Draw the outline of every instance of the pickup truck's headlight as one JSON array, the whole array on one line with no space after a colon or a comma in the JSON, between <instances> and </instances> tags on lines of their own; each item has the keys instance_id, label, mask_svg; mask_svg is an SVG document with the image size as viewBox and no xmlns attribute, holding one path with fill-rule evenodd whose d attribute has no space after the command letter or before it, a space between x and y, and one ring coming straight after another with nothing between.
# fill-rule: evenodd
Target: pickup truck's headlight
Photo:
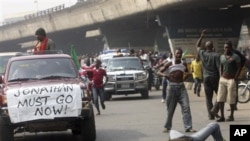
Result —
<instances>
[{"instance_id":1,"label":"pickup truck's headlight","mask_svg":"<svg viewBox=\"0 0 250 141\"><path fill-rule=\"evenodd\" d=\"M113 75L108 75L108 81L116 81L115 76Z\"/></svg>"},{"instance_id":2,"label":"pickup truck's headlight","mask_svg":"<svg viewBox=\"0 0 250 141\"><path fill-rule=\"evenodd\" d=\"M136 79L139 80L146 79L147 77L147 73L145 72L141 73L137 73L136 75Z\"/></svg>"},{"instance_id":3,"label":"pickup truck's headlight","mask_svg":"<svg viewBox=\"0 0 250 141\"><path fill-rule=\"evenodd\" d=\"M7 101L7 99L6 95L0 95L0 106L2 106L6 105Z\"/></svg>"}]
</instances>

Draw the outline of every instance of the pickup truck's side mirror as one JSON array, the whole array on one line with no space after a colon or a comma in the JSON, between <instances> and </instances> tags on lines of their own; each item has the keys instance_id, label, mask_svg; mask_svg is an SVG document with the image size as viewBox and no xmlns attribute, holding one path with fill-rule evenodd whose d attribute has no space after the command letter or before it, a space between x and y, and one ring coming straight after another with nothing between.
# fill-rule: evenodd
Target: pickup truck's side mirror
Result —
<instances>
[{"instance_id":1,"label":"pickup truck's side mirror","mask_svg":"<svg viewBox=\"0 0 250 141\"><path fill-rule=\"evenodd\" d=\"M3 75L0 75L0 87L2 90L3 86Z\"/></svg>"},{"instance_id":2,"label":"pickup truck's side mirror","mask_svg":"<svg viewBox=\"0 0 250 141\"><path fill-rule=\"evenodd\" d=\"M3 82L3 76L1 74L0 79L0 84L4 83Z\"/></svg>"},{"instance_id":3,"label":"pickup truck's side mirror","mask_svg":"<svg viewBox=\"0 0 250 141\"><path fill-rule=\"evenodd\" d=\"M144 65L144 67L143 65L144 69L149 69L151 67L148 65Z\"/></svg>"}]
</instances>

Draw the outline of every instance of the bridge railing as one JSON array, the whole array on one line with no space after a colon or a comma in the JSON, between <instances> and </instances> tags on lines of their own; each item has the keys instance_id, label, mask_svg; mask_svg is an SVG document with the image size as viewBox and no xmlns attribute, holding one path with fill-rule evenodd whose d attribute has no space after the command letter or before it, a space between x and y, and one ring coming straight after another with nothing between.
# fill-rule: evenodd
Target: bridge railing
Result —
<instances>
[{"instance_id":1,"label":"bridge railing","mask_svg":"<svg viewBox=\"0 0 250 141\"><path fill-rule=\"evenodd\" d=\"M38 12L26 15L23 17L19 17L19 18L12 21L4 22L0 23L0 26L8 25L13 24L17 22L22 21L33 19L38 17L43 16L56 12L63 10L69 7L64 6L66 5L64 4L62 4L54 7L39 11ZM79 1L75 4L70 6L69 8L71 7L80 7L87 6L92 4L97 3L104 1L107 1L105 0L77 0Z\"/></svg>"},{"instance_id":2,"label":"bridge railing","mask_svg":"<svg viewBox=\"0 0 250 141\"><path fill-rule=\"evenodd\" d=\"M39 11L35 13L26 15L24 17L25 20L27 20L41 16L48 15L48 14L56 12L64 9L65 8L65 4L61 4L61 5L56 6L45 10Z\"/></svg>"}]
</instances>

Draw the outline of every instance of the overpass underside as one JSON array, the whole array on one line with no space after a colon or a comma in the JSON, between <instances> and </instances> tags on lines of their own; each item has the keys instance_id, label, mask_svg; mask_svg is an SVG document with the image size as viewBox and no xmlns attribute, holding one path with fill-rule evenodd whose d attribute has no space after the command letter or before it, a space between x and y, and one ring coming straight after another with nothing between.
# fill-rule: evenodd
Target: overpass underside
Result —
<instances>
[{"instance_id":1,"label":"overpass underside","mask_svg":"<svg viewBox=\"0 0 250 141\"><path fill-rule=\"evenodd\" d=\"M248 14L250 13L248 9L231 8L233 9L221 10L207 10L202 9L177 11L170 11L166 10L156 11L150 13L143 13L119 19L90 27L88 30L84 29L76 29L74 33L68 36L75 39L71 39L72 43L76 45L79 53L95 53L101 51L106 45L110 48L134 48L138 49L143 48L163 52L167 52L177 47L181 48L191 54L196 54L196 43L203 28L208 30L204 41L209 40L213 41L216 51L223 53L223 44L229 40L233 42L234 47L237 47L240 36L243 21L247 21ZM86 31L94 29L99 29L100 35L98 36L86 38Z\"/></svg>"}]
</instances>

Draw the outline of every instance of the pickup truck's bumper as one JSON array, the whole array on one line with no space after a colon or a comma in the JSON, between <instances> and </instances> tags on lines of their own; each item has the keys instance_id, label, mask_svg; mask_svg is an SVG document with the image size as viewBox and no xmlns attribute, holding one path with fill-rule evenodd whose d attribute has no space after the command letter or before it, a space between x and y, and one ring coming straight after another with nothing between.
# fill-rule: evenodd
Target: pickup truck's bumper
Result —
<instances>
[{"instance_id":1,"label":"pickup truck's bumper","mask_svg":"<svg viewBox=\"0 0 250 141\"><path fill-rule=\"evenodd\" d=\"M106 84L104 88L105 92L115 94L122 94L126 93L127 94L131 93L135 93L139 92L143 90L148 90L148 84L147 79L142 79L144 80L132 81L126 81L118 82L120 81L109 82Z\"/></svg>"},{"instance_id":2,"label":"pickup truck's bumper","mask_svg":"<svg viewBox=\"0 0 250 141\"><path fill-rule=\"evenodd\" d=\"M6 107L1 107L0 111L0 115L5 124L8 124L14 128L12 129L25 129L25 131L33 132L46 131L64 131L68 129L71 129L77 121L83 120L86 118L91 118L91 116L95 116L93 114L93 106L91 102L87 101L83 101L82 104L81 114L79 116L75 117L57 117L50 119L44 119L32 120L23 122L15 123L11 123L10 118L8 112L8 108ZM20 131L15 131L18 132Z\"/></svg>"}]
</instances>

